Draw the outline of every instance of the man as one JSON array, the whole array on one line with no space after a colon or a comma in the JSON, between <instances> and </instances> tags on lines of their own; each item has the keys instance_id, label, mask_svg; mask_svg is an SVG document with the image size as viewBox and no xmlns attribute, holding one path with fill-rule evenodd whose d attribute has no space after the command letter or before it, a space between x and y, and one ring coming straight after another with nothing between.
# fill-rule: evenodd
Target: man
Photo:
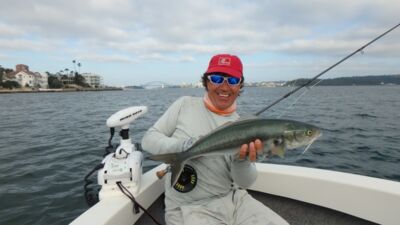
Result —
<instances>
[{"instance_id":1,"label":"man","mask_svg":"<svg viewBox=\"0 0 400 225\"><path fill-rule=\"evenodd\" d=\"M257 157L257 151L262 151L263 146L260 140L249 143L243 143L236 156L225 156L199 157L188 161L177 183L171 187L170 173L166 178L165 189L166 221L168 225L187 224L202 224L206 225L221 224L288 224L285 220L261 203L251 197L243 188L247 188L255 181L257 174L254 162ZM236 101L244 82L242 62L237 56L226 54L212 56L207 70L201 78L206 91L203 98L184 96L175 101L153 126L146 133L142 141L142 148L153 154L161 154L181 152L187 149L200 137L228 122L237 120L239 116L236 112Z\"/></svg>"}]
</instances>

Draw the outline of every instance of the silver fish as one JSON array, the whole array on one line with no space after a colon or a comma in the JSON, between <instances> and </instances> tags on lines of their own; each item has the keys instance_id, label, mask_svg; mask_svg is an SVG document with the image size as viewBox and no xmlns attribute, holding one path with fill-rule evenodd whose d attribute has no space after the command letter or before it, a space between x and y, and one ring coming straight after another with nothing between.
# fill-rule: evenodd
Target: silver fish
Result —
<instances>
[{"instance_id":1,"label":"silver fish","mask_svg":"<svg viewBox=\"0 0 400 225\"><path fill-rule=\"evenodd\" d=\"M230 122L212 131L195 142L190 148L183 152L167 154L155 155L148 157L153 160L160 161L170 164L171 178L171 186L176 183L182 170L183 166L186 161L200 156L219 155L234 155L238 154L240 146L260 138L264 145L263 153L258 153L257 159L262 159L267 156L276 155L283 157L287 149L293 149L305 146L309 147L321 134L321 130L317 127L306 123L290 120L273 119L251 118L249 119L240 119L234 122Z\"/></svg>"}]
</instances>

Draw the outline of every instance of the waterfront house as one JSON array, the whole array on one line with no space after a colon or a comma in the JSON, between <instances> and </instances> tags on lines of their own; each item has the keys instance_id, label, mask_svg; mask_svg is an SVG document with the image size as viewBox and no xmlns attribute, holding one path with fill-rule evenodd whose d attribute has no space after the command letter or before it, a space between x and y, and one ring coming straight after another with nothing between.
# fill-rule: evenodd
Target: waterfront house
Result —
<instances>
[{"instance_id":1,"label":"waterfront house","mask_svg":"<svg viewBox=\"0 0 400 225\"><path fill-rule=\"evenodd\" d=\"M35 72L34 86L37 87L44 88L48 88L48 75L45 73L41 73Z\"/></svg>"},{"instance_id":2,"label":"waterfront house","mask_svg":"<svg viewBox=\"0 0 400 225\"><path fill-rule=\"evenodd\" d=\"M14 81L18 82L21 87L38 87L47 88L48 86L47 74L41 74L37 72L34 72L30 71L28 66L23 64L17 64L16 67L15 71L10 72L6 74L5 79L6 80Z\"/></svg>"}]
</instances>

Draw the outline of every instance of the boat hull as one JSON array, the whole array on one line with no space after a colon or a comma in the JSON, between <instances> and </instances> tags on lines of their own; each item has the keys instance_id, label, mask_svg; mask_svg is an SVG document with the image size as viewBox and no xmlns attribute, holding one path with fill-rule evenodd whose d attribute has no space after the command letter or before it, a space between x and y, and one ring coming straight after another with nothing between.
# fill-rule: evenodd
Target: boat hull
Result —
<instances>
[{"instance_id":1,"label":"boat hull","mask_svg":"<svg viewBox=\"0 0 400 225\"><path fill-rule=\"evenodd\" d=\"M258 174L256 182L248 189L253 196L273 209L290 223L299 223L311 214L315 216L311 218L306 218L308 221L318 220L317 224L323 224L324 220L330 224L364 224L368 223L389 224L398 224L400 217L398 210L400 203L400 182L386 180L359 175L304 167L256 163ZM139 220L141 214L133 214L131 201L125 196L119 193L107 196L102 200L73 221L71 225L86 225L91 224L102 225L148 224L149 219L144 217ZM163 180L158 180L154 172L163 169L167 166L162 164L144 174L141 189L136 198L146 209L156 201L151 210L159 218L163 221L163 206L161 196L164 190ZM350 222L343 222L343 212L346 220ZM294 207L301 213L295 213ZM318 215L325 219L319 220Z\"/></svg>"}]
</instances>

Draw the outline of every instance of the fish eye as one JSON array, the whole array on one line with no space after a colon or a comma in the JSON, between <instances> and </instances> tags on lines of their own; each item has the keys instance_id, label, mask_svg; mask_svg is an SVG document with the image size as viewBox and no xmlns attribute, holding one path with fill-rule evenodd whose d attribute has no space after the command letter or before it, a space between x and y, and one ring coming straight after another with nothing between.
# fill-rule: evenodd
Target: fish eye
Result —
<instances>
[{"instance_id":1,"label":"fish eye","mask_svg":"<svg viewBox=\"0 0 400 225\"><path fill-rule=\"evenodd\" d=\"M307 130L306 133L307 136L311 136L313 133L313 131L311 130Z\"/></svg>"}]
</instances>

